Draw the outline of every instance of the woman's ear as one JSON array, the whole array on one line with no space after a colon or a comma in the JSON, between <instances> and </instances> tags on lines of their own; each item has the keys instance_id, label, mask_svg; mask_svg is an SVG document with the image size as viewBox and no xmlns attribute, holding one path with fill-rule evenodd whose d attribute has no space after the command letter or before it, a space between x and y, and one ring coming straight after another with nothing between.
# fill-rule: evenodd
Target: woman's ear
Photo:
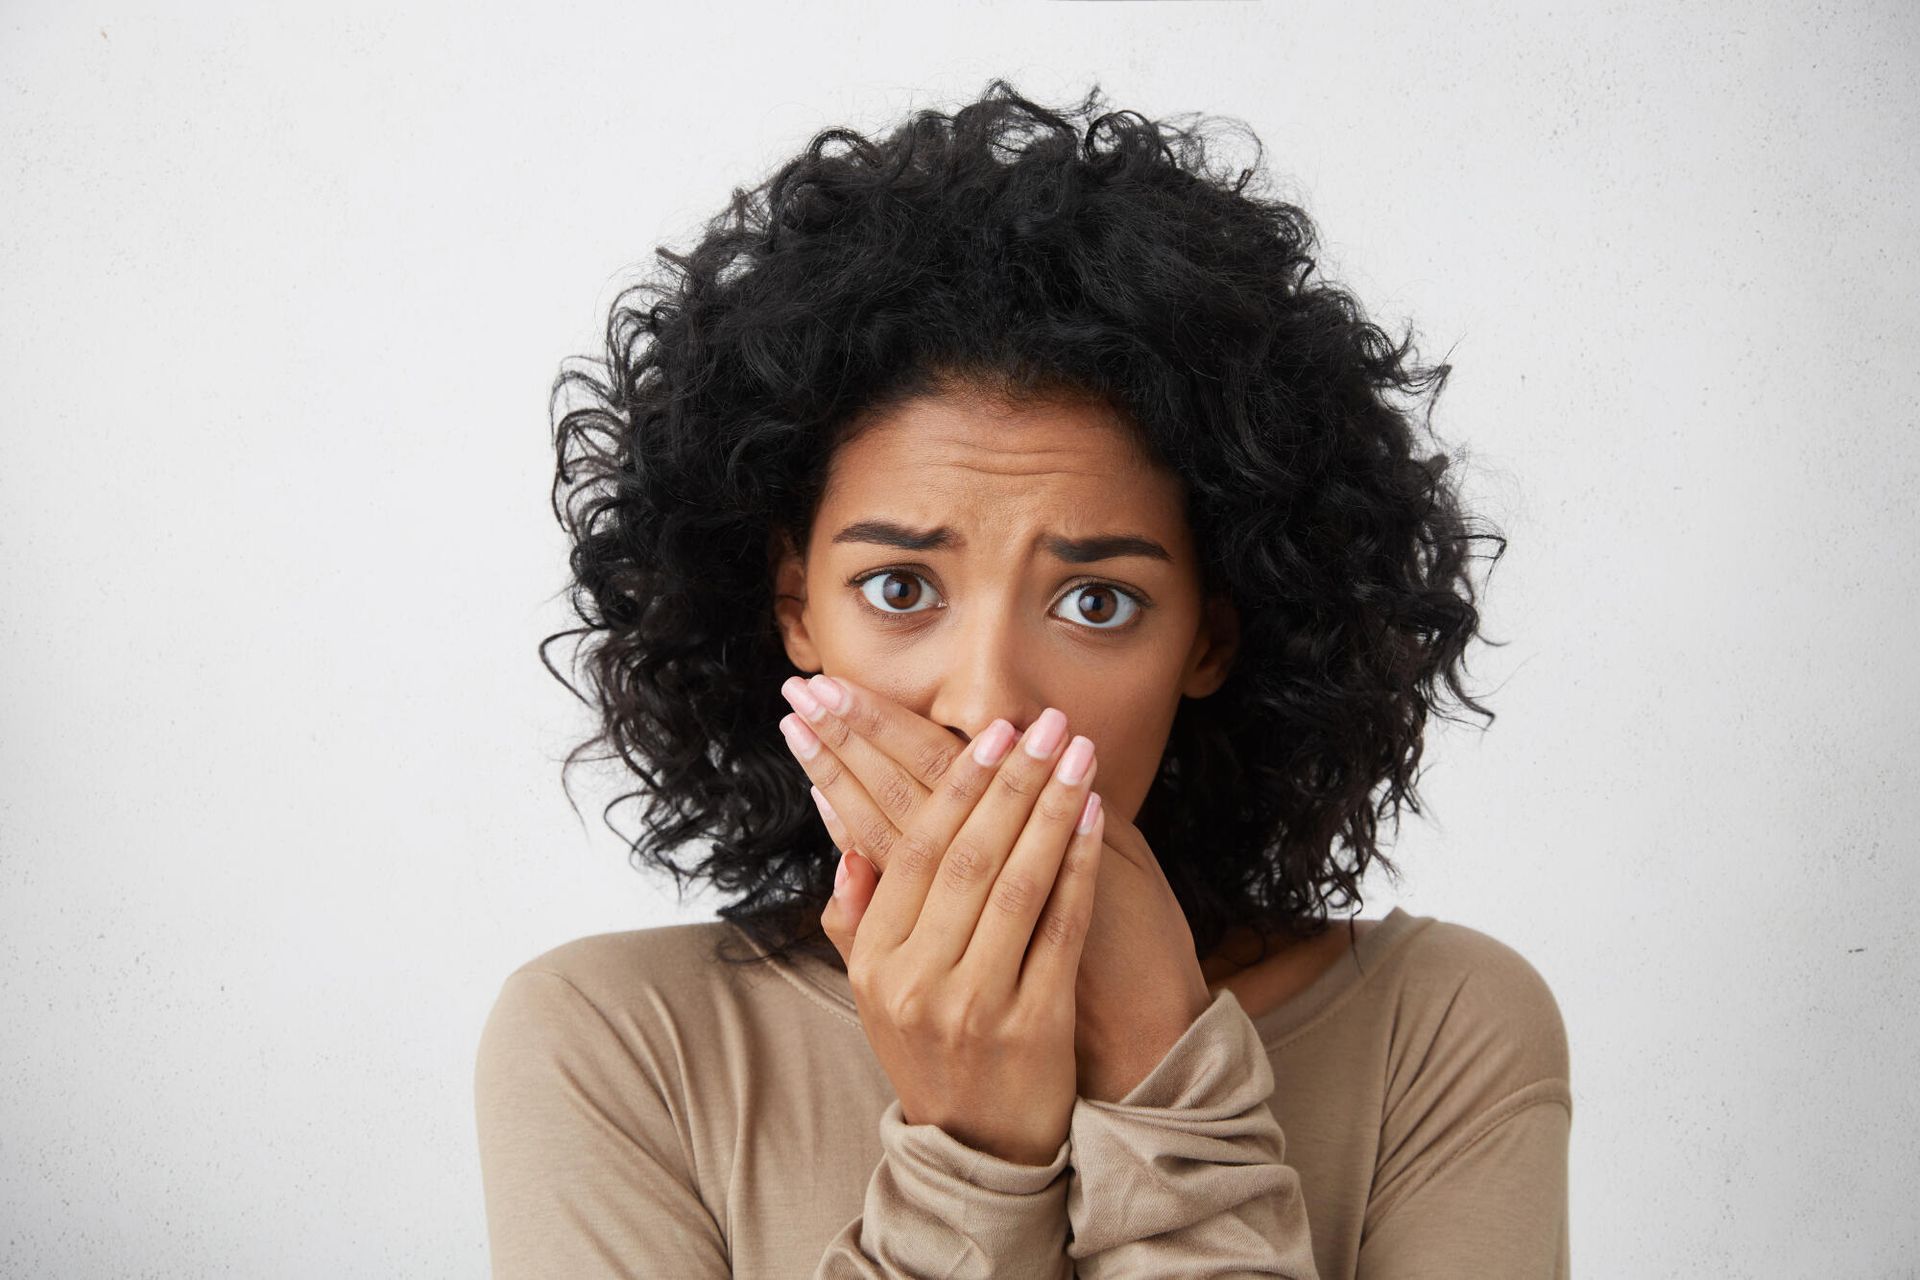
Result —
<instances>
[{"instance_id":1,"label":"woman's ear","mask_svg":"<svg viewBox=\"0 0 1920 1280\"><path fill-rule=\"evenodd\" d=\"M1236 607L1226 595L1208 596L1203 609L1203 617L1189 658L1187 675L1182 687L1183 696L1202 699L1217 691L1226 680L1239 647L1239 615Z\"/></svg>"},{"instance_id":2,"label":"woman's ear","mask_svg":"<svg viewBox=\"0 0 1920 1280\"><path fill-rule=\"evenodd\" d=\"M823 666L808 631L806 617L805 567L791 537L785 531L776 529L770 535L768 545L769 571L773 580L774 614L787 656L797 669L809 673L821 671Z\"/></svg>"}]
</instances>

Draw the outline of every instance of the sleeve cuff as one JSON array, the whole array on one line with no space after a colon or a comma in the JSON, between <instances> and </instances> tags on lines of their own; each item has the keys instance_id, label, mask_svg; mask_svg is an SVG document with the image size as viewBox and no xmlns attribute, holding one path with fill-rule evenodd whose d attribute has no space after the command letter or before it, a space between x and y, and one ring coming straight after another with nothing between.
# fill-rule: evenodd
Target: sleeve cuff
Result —
<instances>
[{"instance_id":1,"label":"sleeve cuff","mask_svg":"<svg viewBox=\"0 0 1920 1280\"><path fill-rule=\"evenodd\" d=\"M1154 1240L1154 1248L1181 1249L1204 1237L1213 1246L1243 1247L1262 1257L1273 1239L1289 1239L1296 1252L1304 1249L1305 1225L1296 1172L1284 1164L1285 1138L1267 1103L1275 1084L1267 1053L1256 1028L1232 992L1224 987L1148 1075L1118 1101L1077 1100L1070 1130L1074 1170L1066 1203L1074 1236L1068 1252L1082 1260L1125 1245ZM1255 1230L1247 1215L1260 1219L1279 1213L1271 1236Z\"/></svg>"},{"instance_id":2,"label":"sleeve cuff","mask_svg":"<svg viewBox=\"0 0 1920 1280\"><path fill-rule=\"evenodd\" d=\"M935 1275L955 1280L1058 1280L1073 1273L1065 1252L1068 1142L1064 1140L1048 1166L1023 1165L965 1145L937 1125L905 1123L897 1098L884 1109L878 1125L883 1154L867 1186L862 1216L846 1226L831 1245L821 1275Z\"/></svg>"},{"instance_id":3,"label":"sleeve cuff","mask_svg":"<svg viewBox=\"0 0 1920 1280\"><path fill-rule=\"evenodd\" d=\"M1266 1050L1252 1021L1230 988L1221 988L1208 1007L1194 1020L1156 1066L1120 1100L1101 1102L1080 1098L1075 1115L1087 1106L1113 1115L1151 1118L1152 1112L1178 1109L1188 1121L1240 1109L1268 1099L1275 1084Z\"/></svg>"},{"instance_id":4,"label":"sleeve cuff","mask_svg":"<svg viewBox=\"0 0 1920 1280\"><path fill-rule=\"evenodd\" d=\"M939 1194L957 1190L975 1197L981 1190L1010 1197L1029 1197L1043 1194L1065 1171L1071 1143L1064 1139L1049 1165L1039 1166L1021 1164L966 1145L935 1124L910 1124L904 1120L902 1105L896 1097L880 1115L879 1132L883 1148L897 1161L902 1173L912 1173L922 1189Z\"/></svg>"}]
</instances>

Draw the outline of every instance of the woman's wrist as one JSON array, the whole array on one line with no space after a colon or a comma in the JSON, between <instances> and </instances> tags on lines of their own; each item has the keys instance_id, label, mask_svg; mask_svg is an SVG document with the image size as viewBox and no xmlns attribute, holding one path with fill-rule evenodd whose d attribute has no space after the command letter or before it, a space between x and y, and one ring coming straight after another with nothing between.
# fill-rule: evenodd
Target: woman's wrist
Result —
<instances>
[{"instance_id":1,"label":"woman's wrist","mask_svg":"<svg viewBox=\"0 0 1920 1280\"><path fill-rule=\"evenodd\" d=\"M1077 1094L1090 1101L1119 1101L1153 1070L1211 1003L1212 997L1202 980L1188 989L1183 1003L1162 1004L1162 1014L1143 1008L1121 1026L1102 1026L1092 1019L1081 1020L1076 1030L1076 1058Z\"/></svg>"}]
</instances>

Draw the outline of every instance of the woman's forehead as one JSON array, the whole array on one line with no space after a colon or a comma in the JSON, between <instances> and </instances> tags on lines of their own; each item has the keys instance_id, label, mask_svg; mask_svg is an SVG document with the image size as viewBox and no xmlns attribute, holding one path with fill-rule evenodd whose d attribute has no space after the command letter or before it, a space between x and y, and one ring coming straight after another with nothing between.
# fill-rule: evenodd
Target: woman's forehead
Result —
<instances>
[{"instance_id":1,"label":"woman's forehead","mask_svg":"<svg viewBox=\"0 0 1920 1280\"><path fill-rule=\"evenodd\" d=\"M919 531L926 550L955 551L985 546L1001 549L1056 545L1058 540L1114 536L1119 530L1180 557L1188 544L1183 488L1174 473L1147 463L1125 424L1100 405L1053 403L1016 407L921 399L882 416L837 451L813 531L817 545L831 546L850 525L888 525L904 549L903 530Z\"/></svg>"},{"instance_id":2,"label":"woman's forehead","mask_svg":"<svg viewBox=\"0 0 1920 1280\"><path fill-rule=\"evenodd\" d=\"M1170 474L1157 475L1133 428L1108 407L1088 400L1052 400L1015 404L982 396L919 397L875 415L835 450L828 483L893 483L905 472L925 476L935 470L1014 477L1075 476L1094 481L1127 481L1146 487L1178 483Z\"/></svg>"}]
</instances>

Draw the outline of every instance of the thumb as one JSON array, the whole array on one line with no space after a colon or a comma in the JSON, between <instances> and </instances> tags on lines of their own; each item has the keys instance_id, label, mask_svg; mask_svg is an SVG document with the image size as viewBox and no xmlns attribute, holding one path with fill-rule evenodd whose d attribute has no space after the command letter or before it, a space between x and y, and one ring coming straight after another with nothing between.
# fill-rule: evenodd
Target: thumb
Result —
<instances>
[{"instance_id":1,"label":"thumb","mask_svg":"<svg viewBox=\"0 0 1920 1280\"><path fill-rule=\"evenodd\" d=\"M822 929L833 943L849 971L859 925L877 885L877 874L871 862L856 852L849 851L843 854L836 872L836 884L834 893L821 917Z\"/></svg>"},{"instance_id":2,"label":"thumb","mask_svg":"<svg viewBox=\"0 0 1920 1280\"><path fill-rule=\"evenodd\" d=\"M811 788L811 795L819 811L822 821L834 843L843 853L836 875L834 894L821 917L822 928L839 952L844 965L849 967L859 920L863 916L877 882L878 873L870 861L853 851L853 841L842 820L816 785Z\"/></svg>"}]
</instances>

